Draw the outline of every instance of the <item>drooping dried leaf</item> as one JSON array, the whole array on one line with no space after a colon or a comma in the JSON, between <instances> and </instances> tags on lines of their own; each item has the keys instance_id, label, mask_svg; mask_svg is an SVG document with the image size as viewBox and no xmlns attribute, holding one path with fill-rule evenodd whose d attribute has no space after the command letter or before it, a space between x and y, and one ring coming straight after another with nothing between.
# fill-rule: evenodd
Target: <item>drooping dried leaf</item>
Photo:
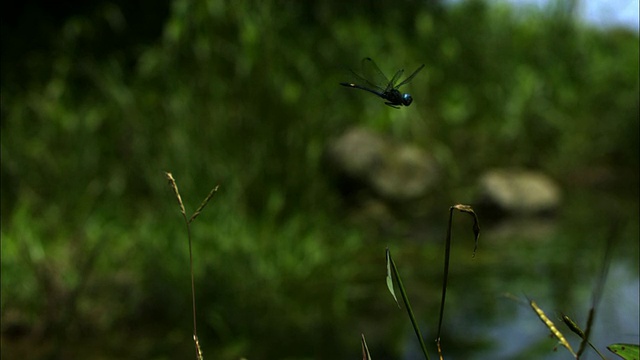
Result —
<instances>
[{"instance_id":1,"label":"drooping dried leaf","mask_svg":"<svg viewBox=\"0 0 640 360\"><path fill-rule=\"evenodd\" d=\"M478 242L480 233L479 221L477 215L470 205L465 205L461 204L457 204L453 206L453 208L461 212L467 213L471 215L474 219L473 230L475 242L473 254L473 257L475 257L476 251L478 246Z\"/></svg>"}]
</instances>

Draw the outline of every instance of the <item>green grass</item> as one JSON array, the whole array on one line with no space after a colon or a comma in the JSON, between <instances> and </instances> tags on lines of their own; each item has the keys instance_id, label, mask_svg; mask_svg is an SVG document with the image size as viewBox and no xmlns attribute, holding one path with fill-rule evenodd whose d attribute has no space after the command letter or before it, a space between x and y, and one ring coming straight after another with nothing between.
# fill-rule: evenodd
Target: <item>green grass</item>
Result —
<instances>
[{"instance_id":1,"label":"green grass","mask_svg":"<svg viewBox=\"0 0 640 360\"><path fill-rule=\"evenodd\" d=\"M197 205L214 183L221 189L192 230L193 272L199 322L198 333L206 358L347 357L360 351L351 336L363 331L353 317L376 312L378 326L398 331L396 337L381 341L379 334L366 335L374 357L380 346L397 351L401 336L392 313L380 310L380 302L366 303L377 294L379 249L410 231L404 224L387 233L377 224L353 222L348 208L333 187L322 160L326 143L352 125L364 126L421 146L441 163L446 184L428 201L414 206L422 213L437 214L442 205L471 198L473 181L487 167L516 165L541 168L569 185L595 168L621 176L610 186L637 194L638 174L638 35L627 30L594 30L547 10L519 14L509 7L472 1L441 10L416 3L363 5L356 11L347 5L324 3L275 3L198 1L173 3L158 38L126 46L108 41L121 38L116 7L101 7L87 15L69 18L43 35L35 26L16 36L47 38L47 45L22 54L3 41L2 119L1 146L2 315L15 312L48 343L49 352L69 356L98 347L105 358L176 358L194 347L184 330L189 328L188 246L162 173L170 170L179 181L184 203ZM385 71L427 64L409 86L415 102L402 112L386 108L375 97L348 91L337 84L366 56L372 56ZM403 273L407 282L418 277L429 290L438 286L439 269L420 271L413 265ZM429 241L415 252L410 244L394 253L416 259L436 248ZM127 18L124 34L134 34L145 22ZM422 296L417 303L431 309L433 298ZM272 346L286 341L301 345L285 349ZM589 250L571 249L579 257ZM91 329L92 339L82 338Z\"/></svg>"}]
</instances>

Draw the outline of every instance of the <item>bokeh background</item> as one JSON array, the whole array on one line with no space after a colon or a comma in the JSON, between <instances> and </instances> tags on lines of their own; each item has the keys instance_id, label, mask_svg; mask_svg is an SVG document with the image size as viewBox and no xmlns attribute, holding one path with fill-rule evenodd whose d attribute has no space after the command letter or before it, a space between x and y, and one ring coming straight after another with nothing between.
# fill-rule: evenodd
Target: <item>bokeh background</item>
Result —
<instances>
[{"instance_id":1,"label":"bokeh background","mask_svg":"<svg viewBox=\"0 0 640 360\"><path fill-rule=\"evenodd\" d=\"M360 357L360 334L365 333L373 358L419 359L421 355L406 313L395 305L385 286L385 246L392 250L433 358L442 273L443 245L450 206L456 203L476 204L479 175L492 168L525 168L541 172L558 182L563 197L552 217L485 221L486 215L478 211L483 231L477 256L472 258L471 221L465 217L454 218L452 260L443 333L444 355L450 359L569 359L532 311L511 297L534 299L555 322L565 312L584 326L608 242L614 248L592 338L601 351L612 342L638 343L639 93L638 30L618 25L596 26L577 17L582 1L560 1L541 6L479 1L150 1L42 2L2 5L1 165L2 185L2 359L194 359L187 233L163 171L173 172L189 214L216 184L220 189L192 226L198 331L205 359L328 359ZM354 196L337 181L326 160L328 144L355 127L422 149L439 165L439 181L423 196L410 202ZM404 90L411 91L415 103L397 111L369 93L340 87L365 56L372 56L386 73L427 65ZM578 339L564 332L577 348Z\"/></svg>"}]
</instances>

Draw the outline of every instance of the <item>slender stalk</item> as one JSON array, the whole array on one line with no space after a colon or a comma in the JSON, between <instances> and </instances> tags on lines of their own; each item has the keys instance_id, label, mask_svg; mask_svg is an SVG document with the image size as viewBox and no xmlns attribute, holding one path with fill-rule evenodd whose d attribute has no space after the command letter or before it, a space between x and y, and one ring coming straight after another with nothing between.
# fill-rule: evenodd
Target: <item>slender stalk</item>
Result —
<instances>
[{"instance_id":1,"label":"slender stalk","mask_svg":"<svg viewBox=\"0 0 640 360\"><path fill-rule=\"evenodd\" d=\"M362 350L363 360L371 360L371 356L368 348L364 334L361 334L361 340Z\"/></svg>"},{"instance_id":2,"label":"slender stalk","mask_svg":"<svg viewBox=\"0 0 640 360\"><path fill-rule=\"evenodd\" d=\"M457 204L450 207L449 211L450 211L445 242L445 256L442 289L442 295L440 307L438 327L437 336L436 340L439 357L442 360L443 356L441 346L441 330L443 318L447 287L449 266L450 261L451 239L452 219L454 210L457 210L461 212L467 213L474 218L473 228L475 244L474 245L473 256L474 258L477 249L480 230L478 218L471 206L461 204Z\"/></svg>"},{"instance_id":3,"label":"slender stalk","mask_svg":"<svg viewBox=\"0 0 640 360\"><path fill-rule=\"evenodd\" d=\"M193 266L192 243L191 236L190 225L185 216L185 218L188 236L189 248L190 272L191 280L192 304L193 320L193 335L194 341L196 345L196 351L200 354L197 359L201 359L201 351L199 348L199 344L197 334L196 308L195 297L195 288Z\"/></svg>"},{"instance_id":4,"label":"slender stalk","mask_svg":"<svg viewBox=\"0 0 640 360\"><path fill-rule=\"evenodd\" d=\"M576 357L579 358L586 348L588 343L601 356L600 352L590 343L589 339L591 332L593 323L595 319L595 315L596 309L599 304L609 269L613 249L616 238L618 226L617 222L614 222L611 227L609 236L606 240L606 244L605 249L602 268L595 287L592 298L592 305L588 317L585 330Z\"/></svg>"},{"instance_id":5,"label":"slender stalk","mask_svg":"<svg viewBox=\"0 0 640 360\"><path fill-rule=\"evenodd\" d=\"M195 287L193 265L193 260L192 241L190 227L191 222L199 215L209 201L218 190L218 186L212 189L191 217L187 219L185 208L178 190L177 184L171 173L166 172L165 175L172 189L180 207L181 213L185 222L188 236L190 273L191 281L193 324L193 338L196 350L196 358L199 360L203 360L203 356L199 341L197 334L197 323L195 295Z\"/></svg>"},{"instance_id":6,"label":"slender stalk","mask_svg":"<svg viewBox=\"0 0 640 360\"><path fill-rule=\"evenodd\" d=\"M444 310L446 295L448 276L450 257L451 234L453 211L453 207L451 207L450 212L447 229L445 244L445 252L444 269L442 285L442 294L439 314L439 318L437 334L436 341L440 358L442 359L441 344L441 332Z\"/></svg>"}]
</instances>

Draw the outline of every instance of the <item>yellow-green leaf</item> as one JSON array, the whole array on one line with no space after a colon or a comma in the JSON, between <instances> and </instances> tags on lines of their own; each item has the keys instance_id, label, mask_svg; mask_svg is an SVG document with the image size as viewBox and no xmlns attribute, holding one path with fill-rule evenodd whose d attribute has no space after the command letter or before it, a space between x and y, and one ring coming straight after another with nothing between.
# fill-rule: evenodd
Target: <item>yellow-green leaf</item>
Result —
<instances>
[{"instance_id":1,"label":"yellow-green leaf","mask_svg":"<svg viewBox=\"0 0 640 360\"><path fill-rule=\"evenodd\" d=\"M626 360L638 360L640 355L640 349L638 344L626 344L620 343L618 344L612 344L607 347L610 351L617 355Z\"/></svg>"},{"instance_id":2,"label":"yellow-green leaf","mask_svg":"<svg viewBox=\"0 0 640 360\"><path fill-rule=\"evenodd\" d=\"M400 306L394 291L392 276L391 271L391 257L389 248L387 246L386 251L386 260L387 272L386 281L388 289L390 292L399 308L400 308Z\"/></svg>"}]
</instances>

